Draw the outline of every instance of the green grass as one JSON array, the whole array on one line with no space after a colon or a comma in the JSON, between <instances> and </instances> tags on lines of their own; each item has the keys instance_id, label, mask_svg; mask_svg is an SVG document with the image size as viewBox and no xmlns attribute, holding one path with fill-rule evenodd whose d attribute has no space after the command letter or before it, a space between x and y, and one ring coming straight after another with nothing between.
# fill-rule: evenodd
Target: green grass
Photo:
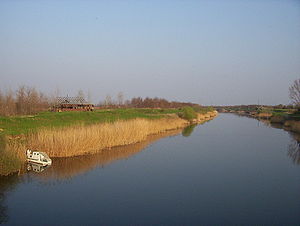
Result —
<instances>
[{"instance_id":1,"label":"green grass","mask_svg":"<svg viewBox=\"0 0 300 226\"><path fill-rule=\"evenodd\" d=\"M210 107L206 107L200 106L202 107L194 107L194 110L198 113L203 114L207 114L205 113L211 112L215 110L213 107L209 106Z\"/></svg>"},{"instance_id":2,"label":"green grass","mask_svg":"<svg viewBox=\"0 0 300 226\"><path fill-rule=\"evenodd\" d=\"M272 111L272 115L275 116L280 116L291 119L299 119L300 117L299 113L298 112L294 112L294 114L292 109L273 109Z\"/></svg>"},{"instance_id":3,"label":"green grass","mask_svg":"<svg viewBox=\"0 0 300 226\"><path fill-rule=\"evenodd\" d=\"M104 122L112 122L118 120L124 120L138 118L144 118L153 119L162 117L166 114L177 113L181 110L175 109L142 109L129 108L125 109L98 110L91 112L42 112L36 115L32 116L24 116L4 117L0 117L0 135L13 135L26 134L30 132L33 132L40 128L45 127L63 127L71 125L83 123L86 124L92 124Z\"/></svg>"},{"instance_id":4,"label":"green grass","mask_svg":"<svg viewBox=\"0 0 300 226\"><path fill-rule=\"evenodd\" d=\"M197 118L197 116L196 112L192 107L188 106L182 108L182 112L179 113L179 116L182 118L190 121L196 118Z\"/></svg>"}]
</instances>

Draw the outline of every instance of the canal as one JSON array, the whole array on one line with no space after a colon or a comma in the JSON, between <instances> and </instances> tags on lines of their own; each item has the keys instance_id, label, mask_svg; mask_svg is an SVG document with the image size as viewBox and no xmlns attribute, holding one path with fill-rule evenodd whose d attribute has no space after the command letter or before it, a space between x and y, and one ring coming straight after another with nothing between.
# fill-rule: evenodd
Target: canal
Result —
<instances>
[{"instance_id":1,"label":"canal","mask_svg":"<svg viewBox=\"0 0 300 226\"><path fill-rule=\"evenodd\" d=\"M147 141L134 145L106 150L96 155L65 159L54 159L51 167L45 169L32 165L26 166L26 174L0 178L0 223L7 225L300 225L300 155L299 140L296 135L254 119L228 114L220 114L217 118L202 125L187 128L183 131L173 131L161 136L150 137Z\"/></svg>"}]
</instances>

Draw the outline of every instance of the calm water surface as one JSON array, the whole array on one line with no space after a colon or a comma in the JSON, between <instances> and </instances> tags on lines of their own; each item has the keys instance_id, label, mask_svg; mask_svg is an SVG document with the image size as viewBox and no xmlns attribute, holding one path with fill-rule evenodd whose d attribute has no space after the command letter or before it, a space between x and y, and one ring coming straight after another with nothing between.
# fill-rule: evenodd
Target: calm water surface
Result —
<instances>
[{"instance_id":1,"label":"calm water surface","mask_svg":"<svg viewBox=\"0 0 300 226\"><path fill-rule=\"evenodd\" d=\"M110 150L97 155L78 158L54 160L54 165L39 173L31 171L23 175L0 179L0 222L9 225L300 225L300 156L298 138L281 129L270 127L253 119L227 114L221 114L215 120L193 128L189 128L182 133L173 132L172 136L161 139L154 137L148 141L135 145ZM31 166L31 170L41 171L41 169Z\"/></svg>"}]
</instances>

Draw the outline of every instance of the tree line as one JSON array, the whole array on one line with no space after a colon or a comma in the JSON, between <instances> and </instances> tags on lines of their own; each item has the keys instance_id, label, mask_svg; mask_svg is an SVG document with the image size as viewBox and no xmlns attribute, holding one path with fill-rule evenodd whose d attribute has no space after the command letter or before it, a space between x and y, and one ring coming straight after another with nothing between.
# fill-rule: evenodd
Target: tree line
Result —
<instances>
[{"instance_id":1,"label":"tree line","mask_svg":"<svg viewBox=\"0 0 300 226\"><path fill-rule=\"evenodd\" d=\"M57 95L48 96L32 87L23 86L14 91L10 90L4 92L0 90L0 115L4 116L21 115L28 115L33 114L50 109L53 104L55 103ZM124 100L124 94L120 91L117 95L116 99L114 99L108 94L103 101L99 102L98 106L102 108L132 107L135 108L179 108L189 106L195 109L202 107L198 104L187 102L169 101L163 98L157 98L159 97L152 98L148 97L144 98L140 97L134 97L129 100ZM296 79L289 88L289 96L293 105L281 105L273 106L271 107L281 109L288 108L296 108L300 109L300 79ZM230 108L251 109L261 107L263 105L240 105L238 106L214 106L217 108ZM77 96L85 97L84 91L79 90ZM88 99L90 99L90 92L88 95ZM263 106L267 108L271 106Z\"/></svg>"},{"instance_id":2,"label":"tree line","mask_svg":"<svg viewBox=\"0 0 300 226\"><path fill-rule=\"evenodd\" d=\"M12 90L2 91L0 89L0 115L5 116L24 115L28 115L35 114L42 111L50 110L52 106L56 103L56 99L59 94L47 95L37 90L33 87L29 87L24 85L13 91ZM101 108L124 108L128 107L135 108L178 108L188 106L195 108L199 108L201 105L187 102L169 101L163 98L157 98L159 97L152 98L148 97L144 98L140 97L134 97L129 100L125 100L123 92L119 92L116 97L116 99L109 95L105 96L107 97L97 105ZM86 96L82 90L79 90L77 95L85 99ZM91 95L88 95L89 100Z\"/></svg>"},{"instance_id":3,"label":"tree line","mask_svg":"<svg viewBox=\"0 0 300 226\"><path fill-rule=\"evenodd\" d=\"M159 97L152 98L148 97L144 98L140 97L133 97L132 99L128 100L124 100L124 96L121 92L117 95L117 99L114 100L110 95L106 96L105 100L99 103L98 106L104 108L115 108L122 107L143 108L178 108L186 106L189 106L195 108L200 107L200 105L198 104L187 102L169 101L163 98L157 98Z\"/></svg>"},{"instance_id":4,"label":"tree line","mask_svg":"<svg viewBox=\"0 0 300 226\"><path fill-rule=\"evenodd\" d=\"M48 109L51 103L52 99L46 96L46 95L32 87L20 86L16 91L9 90L5 92L0 90L0 115L4 116L21 115L27 115L34 114L41 111Z\"/></svg>"}]
</instances>

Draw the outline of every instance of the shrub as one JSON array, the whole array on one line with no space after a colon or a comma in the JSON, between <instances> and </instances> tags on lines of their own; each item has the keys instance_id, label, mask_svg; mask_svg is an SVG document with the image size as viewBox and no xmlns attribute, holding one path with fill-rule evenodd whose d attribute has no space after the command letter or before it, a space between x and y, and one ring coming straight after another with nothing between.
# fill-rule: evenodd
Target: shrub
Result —
<instances>
[{"instance_id":1,"label":"shrub","mask_svg":"<svg viewBox=\"0 0 300 226\"><path fill-rule=\"evenodd\" d=\"M198 113L202 114L206 114L207 112L211 112L215 110L214 108L210 106L208 107L199 106L195 106L193 107L194 111L196 111Z\"/></svg>"},{"instance_id":2,"label":"shrub","mask_svg":"<svg viewBox=\"0 0 300 226\"><path fill-rule=\"evenodd\" d=\"M187 106L182 108L182 112L179 113L179 117L181 117L182 118L190 121L198 117L197 116L197 115L195 111L192 107Z\"/></svg>"}]
</instances>

